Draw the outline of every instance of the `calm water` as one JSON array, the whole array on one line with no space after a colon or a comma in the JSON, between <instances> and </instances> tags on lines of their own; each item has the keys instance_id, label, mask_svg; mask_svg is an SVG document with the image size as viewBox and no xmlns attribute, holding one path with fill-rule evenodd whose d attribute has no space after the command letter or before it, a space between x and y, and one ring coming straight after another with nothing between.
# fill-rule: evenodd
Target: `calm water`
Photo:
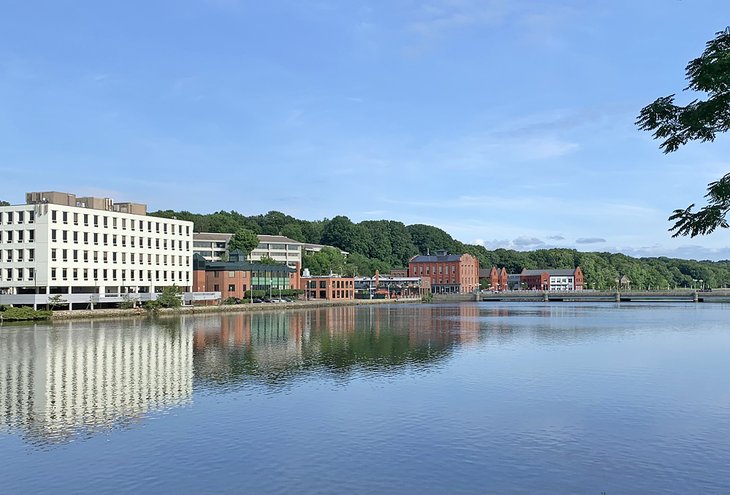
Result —
<instances>
[{"instance_id":1,"label":"calm water","mask_svg":"<svg viewBox=\"0 0 730 495\"><path fill-rule=\"evenodd\" d=\"M0 493L385 493L666 494L729 494L730 485L730 306L705 304L482 304L357 307L151 320L79 322L0 328Z\"/></svg>"}]
</instances>

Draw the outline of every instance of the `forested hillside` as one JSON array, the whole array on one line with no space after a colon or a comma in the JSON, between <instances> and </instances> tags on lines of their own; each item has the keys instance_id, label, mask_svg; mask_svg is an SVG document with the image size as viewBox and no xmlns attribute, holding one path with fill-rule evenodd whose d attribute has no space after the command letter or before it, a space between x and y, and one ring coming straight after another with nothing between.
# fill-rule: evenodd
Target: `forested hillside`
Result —
<instances>
[{"instance_id":1,"label":"forested hillside","mask_svg":"<svg viewBox=\"0 0 730 495\"><path fill-rule=\"evenodd\" d=\"M482 267L505 266L511 274L526 268L572 268L579 265L583 268L588 288L604 289L614 286L617 276L626 275L631 279L633 288L658 288L691 287L701 280L709 287L724 287L730 285L730 261L711 262L665 258L633 258L622 254L582 252L570 249L548 249L524 252L504 249L488 250L482 246L464 244L452 238L447 232L432 226L418 224L406 225L401 222L384 220L354 223L344 215L318 221L301 220L274 210L264 215L246 216L234 211L203 214L166 210L151 213L151 215L193 221L196 232L235 232L239 229L246 228L258 234L283 235L302 242L331 245L351 253L346 259L335 250L325 250L321 253L304 257L303 264L316 274L332 271L347 274L371 275L376 269L385 274L391 268L406 266L409 258L416 254L445 249L451 253L467 252L477 256Z\"/></svg>"}]
</instances>

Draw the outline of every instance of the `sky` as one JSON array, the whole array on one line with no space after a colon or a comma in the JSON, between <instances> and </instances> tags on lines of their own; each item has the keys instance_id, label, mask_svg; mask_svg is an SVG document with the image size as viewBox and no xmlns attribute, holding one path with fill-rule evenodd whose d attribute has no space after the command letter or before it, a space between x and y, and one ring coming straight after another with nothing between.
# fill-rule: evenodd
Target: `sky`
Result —
<instances>
[{"instance_id":1,"label":"sky","mask_svg":"<svg viewBox=\"0 0 730 495\"><path fill-rule=\"evenodd\" d=\"M730 171L730 136L720 136L714 143L692 143L667 156L647 132L638 131L634 123L640 109L658 97L676 93L681 105L698 96L685 92L684 68L730 20L728 0L615 0L607 3L578 0L272 0L4 1L0 16L0 199L22 204L25 192L54 190L147 203L151 210L170 209L204 213L232 209L251 216L276 210L310 221L344 214L354 221L387 219L438 226L463 242L524 250L551 247L702 259L730 259L730 232L724 230L705 237L673 239L667 218L674 209L702 202L708 183Z\"/></svg>"}]
</instances>

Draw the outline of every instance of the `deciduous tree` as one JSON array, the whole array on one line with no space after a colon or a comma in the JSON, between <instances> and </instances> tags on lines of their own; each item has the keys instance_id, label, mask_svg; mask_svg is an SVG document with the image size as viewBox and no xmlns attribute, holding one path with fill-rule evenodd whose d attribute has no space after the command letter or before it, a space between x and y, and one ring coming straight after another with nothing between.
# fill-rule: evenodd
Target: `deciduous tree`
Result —
<instances>
[{"instance_id":1,"label":"deciduous tree","mask_svg":"<svg viewBox=\"0 0 730 495\"><path fill-rule=\"evenodd\" d=\"M730 27L724 31L717 33L715 38L706 44L706 48L701 56L689 62L686 68L686 78L689 82L687 89L707 94L707 98L703 100L696 99L683 106L675 104L675 94L659 98L641 110L636 123L641 130L653 131L654 138L662 141L660 148L666 153L671 153L691 141L714 141L718 133L724 133L730 129ZM694 203L684 209L678 209L668 218L675 224L669 229L673 232L673 237L688 235L692 237L711 233L718 228L728 228L726 215L730 209L730 173L709 184L706 196L708 200L707 205L694 212Z\"/></svg>"}]
</instances>

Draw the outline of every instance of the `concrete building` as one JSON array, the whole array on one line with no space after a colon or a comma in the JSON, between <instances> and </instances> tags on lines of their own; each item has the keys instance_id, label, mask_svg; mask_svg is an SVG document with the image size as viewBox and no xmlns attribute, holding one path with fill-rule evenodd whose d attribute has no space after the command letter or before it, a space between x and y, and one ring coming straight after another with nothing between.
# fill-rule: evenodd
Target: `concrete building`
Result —
<instances>
[{"instance_id":1,"label":"concrete building","mask_svg":"<svg viewBox=\"0 0 730 495\"><path fill-rule=\"evenodd\" d=\"M430 278L431 291L435 294L444 294L471 293L479 289L479 262L475 257L469 254L453 255L448 254L444 251L440 251L435 255L416 255L409 262L408 273L410 277L423 277Z\"/></svg>"},{"instance_id":2,"label":"concrete building","mask_svg":"<svg viewBox=\"0 0 730 495\"><path fill-rule=\"evenodd\" d=\"M583 290L584 282L583 272L579 266L574 269L545 269L531 270L523 269L520 275L520 287L529 290L569 291Z\"/></svg>"},{"instance_id":3,"label":"concrete building","mask_svg":"<svg viewBox=\"0 0 730 495\"><path fill-rule=\"evenodd\" d=\"M78 198L73 194L54 192L38 192L26 194L27 204L0 207L0 305L45 305L50 297L59 298L72 309L116 304L126 299L151 300L165 287L175 285L184 292L190 290L192 283L192 222L147 216L145 205L134 203L115 203L109 198Z\"/></svg>"},{"instance_id":4,"label":"concrete building","mask_svg":"<svg viewBox=\"0 0 730 495\"><path fill-rule=\"evenodd\" d=\"M221 261L227 251L229 241L233 234L225 233L193 233L193 252L200 255L209 261Z\"/></svg>"},{"instance_id":5,"label":"concrete building","mask_svg":"<svg viewBox=\"0 0 730 495\"><path fill-rule=\"evenodd\" d=\"M284 236L274 235L258 235L259 243L257 247L253 249L247 259L252 262L258 261L265 257L270 257L276 261L297 269L301 266L304 243L293 240ZM193 249L195 253L199 254L209 261L222 261L228 249L228 244L233 235L229 233L193 233Z\"/></svg>"}]
</instances>

